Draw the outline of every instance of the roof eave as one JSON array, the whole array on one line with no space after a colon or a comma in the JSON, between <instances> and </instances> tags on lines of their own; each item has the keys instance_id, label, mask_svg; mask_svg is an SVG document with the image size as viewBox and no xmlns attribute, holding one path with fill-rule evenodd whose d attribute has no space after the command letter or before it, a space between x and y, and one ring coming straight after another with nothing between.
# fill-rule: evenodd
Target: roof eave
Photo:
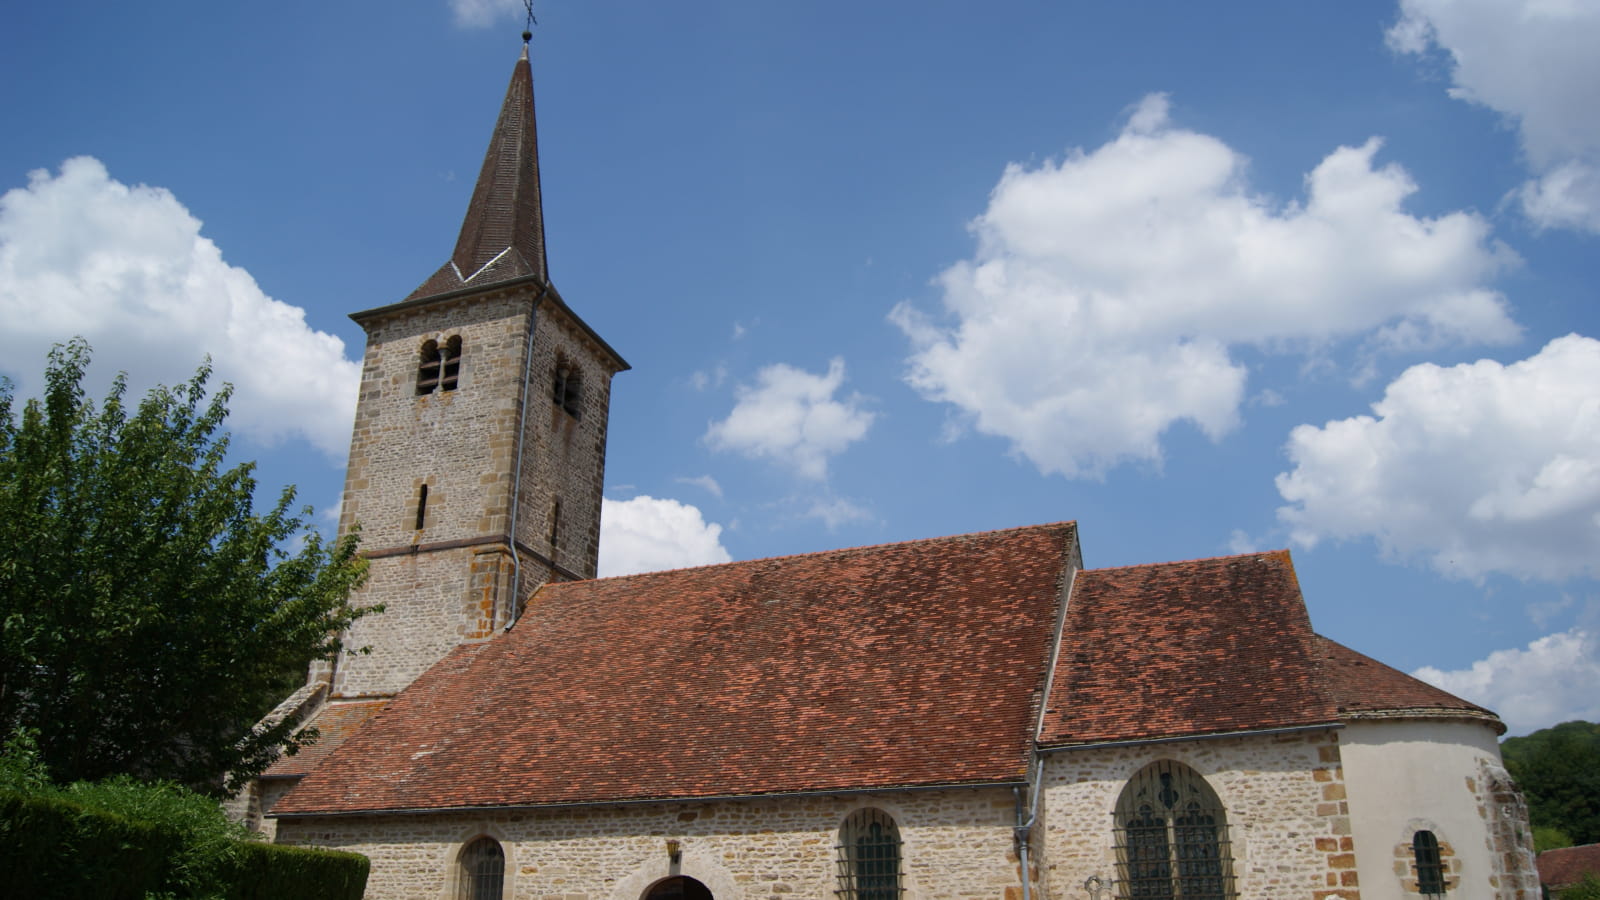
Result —
<instances>
[{"instance_id":1,"label":"roof eave","mask_svg":"<svg viewBox=\"0 0 1600 900\"><path fill-rule=\"evenodd\" d=\"M545 289L535 301L550 300L581 329L585 336L594 342L613 362L615 372L628 371L632 366L567 304L553 285L536 273L487 285L468 286L446 292L414 298L349 314L350 319L364 326L370 321L401 312L413 311L476 294L490 295L513 291L519 288L537 286Z\"/></svg>"},{"instance_id":2,"label":"roof eave","mask_svg":"<svg viewBox=\"0 0 1600 900\"><path fill-rule=\"evenodd\" d=\"M327 811L268 812L266 817L282 819L342 818L370 816L451 814L533 810L580 809L657 804L727 802L776 799L801 799L817 797L993 788L1009 789L1028 785L1025 778L1009 778L1004 780L938 783L916 785L859 787L830 789L708 795L666 796L572 802L525 803L423 807L358 809Z\"/></svg>"},{"instance_id":3,"label":"roof eave","mask_svg":"<svg viewBox=\"0 0 1600 900\"><path fill-rule=\"evenodd\" d=\"M1326 721L1299 725L1254 729L1235 730L1219 732L1193 733L1125 739L1095 740L1076 742L1057 742L1040 745L1037 749L1040 754L1074 750L1115 748L1166 743L1191 742L1246 737L1269 736L1319 731L1338 730L1344 728L1344 723L1339 721Z\"/></svg>"}]
</instances>

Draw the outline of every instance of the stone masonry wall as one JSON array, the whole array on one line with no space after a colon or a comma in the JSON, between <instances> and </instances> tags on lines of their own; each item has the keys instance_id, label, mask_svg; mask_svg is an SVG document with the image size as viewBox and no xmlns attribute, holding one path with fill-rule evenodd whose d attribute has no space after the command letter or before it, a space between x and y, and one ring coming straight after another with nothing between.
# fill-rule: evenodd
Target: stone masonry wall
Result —
<instances>
[{"instance_id":1,"label":"stone masonry wall","mask_svg":"<svg viewBox=\"0 0 1600 900\"><path fill-rule=\"evenodd\" d=\"M1112 898L1118 873L1113 831L1116 802L1128 780L1149 763L1163 759L1179 761L1197 771L1217 794L1226 811L1238 900L1280 900L1286 898L1355 900L1360 896L1336 731L1317 731L1111 748L1085 748L1048 754L1043 773L1044 876L1050 898ZM1091 877L1101 879L1098 895L1085 886Z\"/></svg>"},{"instance_id":2,"label":"stone masonry wall","mask_svg":"<svg viewBox=\"0 0 1600 900\"><path fill-rule=\"evenodd\" d=\"M653 883L677 873L706 883L717 900L831 898L838 887L836 849L841 823L854 810L872 806L893 815L902 835L906 900L1017 900L1020 896L1019 866L1013 848L1014 802L1010 790L990 788L803 798L781 798L511 812L400 816L365 819L285 820L278 825L278 841L353 850L371 857L373 865L366 897L385 900L437 900L454 897L455 861L465 844L485 834L498 840L506 853L506 900L639 900ZM670 841L681 855L675 866Z\"/></svg>"},{"instance_id":3,"label":"stone masonry wall","mask_svg":"<svg viewBox=\"0 0 1600 900\"><path fill-rule=\"evenodd\" d=\"M531 370L523 481L518 522L519 540L532 550L549 555L559 565L583 577L594 577L597 564L611 378L610 363L579 327L554 303L541 304L536 325ZM554 401L552 390L558 363L580 374L582 387L579 414L574 417ZM559 499L558 547L551 547L551 516Z\"/></svg>"},{"instance_id":4,"label":"stone masonry wall","mask_svg":"<svg viewBox=\"0 0 1600 900\"><path fill-rule=\"evenodd\" d=\"M355 602L384 604L385 612L359 620L345 639L347 648L333 675L334 692L344 695L398 692L461 641L485 638L515 617L527 597L553 576L541 555L578 574L593 576L597 554L610 372L599 351L557 303L545 302L535 310L536 289L522 288L435 303L365 321L368 342L344 493L341 530L361 526L362 550L370 556L370 576ZM462 351L457 389L418 396L415 385L424 341L446 342L460 336ZM583 407L575 418L552 401L552 383L558 358L583 372ZM512 490L520 491L516 538L532 553L520 553L519 598L510 597L514 568L510 548L502 541L512 526ZM521 482L516 479L519 424L522 429ZM421 529L416 526L423 486L428 488ZM550 518L560 500L560 527L553 532ZM535 325L530 363L527 328ZM551 534L558 534L560 546L551 554ZM522 419L525 373L527 393L526 417Z\"/></svg>"}]
</instances>

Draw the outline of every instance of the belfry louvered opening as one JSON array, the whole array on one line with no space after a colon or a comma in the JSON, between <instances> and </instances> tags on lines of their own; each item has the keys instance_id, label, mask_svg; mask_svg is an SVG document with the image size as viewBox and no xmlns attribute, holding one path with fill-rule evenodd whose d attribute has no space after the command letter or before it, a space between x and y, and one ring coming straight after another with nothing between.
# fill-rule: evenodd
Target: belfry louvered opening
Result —
<instances>
[{"instance_id":1,"label":"belfry louvered opening","mask_svg":"<svg viewBox=\"0 0 1600 900\"><path fill-rule=\"evenodd\" d=\"M1196 772L1181 763L1163 760L1150 764L1134 776L1123 790L1116 808L1115 836L1118 865L1118 897L1124 900L1235 900L1236 894L1225 810L1216 794Z\"/></svg>"},{"instance_id":2,"label":"belfry louvered opening","mask_svg":"<svg viewBox=\"0 0 1600 900\"><path fill-rule=\"evenodd\" d=\"M438 341L430 339L424 343L421 352L417 378L416 391L418 395L432 394L436 391L445 392L453 391L458 387L462 350L462 338L458 335L451 337L441 345Z\"/></svg>"},{"instance_id":3,"label":"belfry louvered opening","mask_svg":"<svg viewBox=\"0 0 1600 900\"><path fill-rule=\"evenodd\" d=\"M876 809L863 809L851 814L841 827L837 855L839 870L839 886L835 895L844 900L899 900L902 894L901 853L901 839L895 822L887 813Z\"/></svg>"}]
</instances>

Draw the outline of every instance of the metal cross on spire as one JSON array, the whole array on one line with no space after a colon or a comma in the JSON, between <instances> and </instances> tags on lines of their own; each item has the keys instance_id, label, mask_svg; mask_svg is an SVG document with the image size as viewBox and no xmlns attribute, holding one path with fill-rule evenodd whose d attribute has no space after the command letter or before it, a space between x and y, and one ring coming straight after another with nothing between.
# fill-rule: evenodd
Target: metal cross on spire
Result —
<instances>
[{"instance_id":1,"label":"metal cross on spire","mask_svg":"<svg viewBox=\"0 0 1600 900\"><path fill-rule=\"evenodd\" d=\"M522 35L525 45L531 41L532 33L531 29L537 22L533 12L533 7L532 0L523 0L526 13L525 29Z\"/></svg>"}]
</instances>

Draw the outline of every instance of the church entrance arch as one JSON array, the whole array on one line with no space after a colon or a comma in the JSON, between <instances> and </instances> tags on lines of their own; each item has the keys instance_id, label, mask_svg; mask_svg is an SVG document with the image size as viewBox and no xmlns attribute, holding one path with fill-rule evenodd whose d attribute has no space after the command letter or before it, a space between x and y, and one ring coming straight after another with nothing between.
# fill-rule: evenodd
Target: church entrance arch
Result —
<instances>
[{"instance_id":1,"label":"church entrance arch","mask_svg":"<svg viewBox=\"0 0 1600 900\"><path fill-rule=\"evenodd\" d=\"M714 900L711 891L702 882L687 876L673 876L656 883L644 894L643 900Z\"/></svg>"}]
</instances>

